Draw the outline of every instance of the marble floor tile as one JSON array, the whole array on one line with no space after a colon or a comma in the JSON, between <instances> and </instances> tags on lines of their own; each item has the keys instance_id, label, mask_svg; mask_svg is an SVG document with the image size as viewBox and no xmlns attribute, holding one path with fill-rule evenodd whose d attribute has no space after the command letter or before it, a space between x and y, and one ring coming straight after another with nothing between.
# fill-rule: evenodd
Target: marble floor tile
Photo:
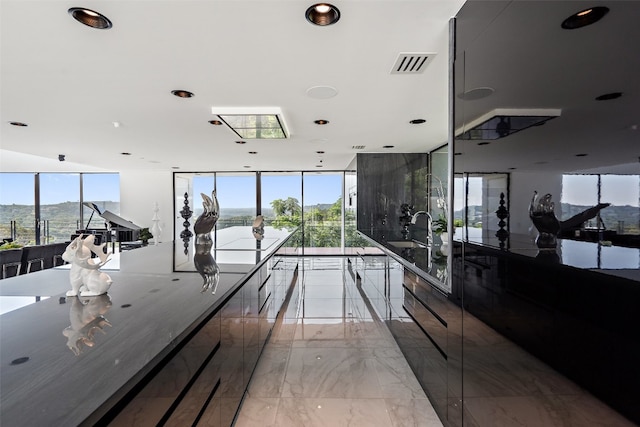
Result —
<instances>
[{"instance_id":1,"label":"marble floor tile","mask_svg":"<svg viewBox=\"0 0 640 427\"><path fill-rule=\"evenodd\" d=\"M263 351L259 362L251 377L251 383L248 392L250 397L259 397L263 398L274 397L279 397L282 391L284 380L289 359L290 348L286 348L274 346L267 346Z\"/></svg>"},{"instance_id":2,"label":"marble floor tile","mask_svg":"<svg viewBox=\"0 0 640 427\"><path fill-rule=\"evenodd\" d=\"M362 323L355 319L339 319L330 318L326 319L299 319L292 344L293 348L306 347L366 347L367 343L364 336L366 332Z\"/></svg>"},{"instance_id":3,"label":"marble floor tile","mask_svg":"<svg viewBox=\"0 0 640 427\"><path fill-rule=\"evenodd\" d=\"M314 283L310 284L309 283L305 284L304 289L304 297L307 301L312 298L336 298L341 299L345 297L346 291L343 286L342 277L336 279L336 284L318 284Z\"/></svg>"},{"instance_id":4,"label":"marble floor tile","mask_svg":"<svg viewBox=\"0 0 640 427\"><path fill-rule=\"evenodd\" d=\"M316 397L339 398L382 398L382 391L378 379L374 361L370 350L361 348L324 348L292 348L288 367L283 388L282 397Z\"/></svg>"},{"instance_id":5,"label":"marble floor tile","mask_svg":"<svg viewBox=\"0 0 640 427\"><path fill-rule=\"evenodd\" d=\"M279 426L276 421L277 412L280 400L279 398L271 398L257 397L249 396L243 401L241 409L235 424L233 425L236 427L253 427L257 426L264 427L275 427Z\"/></svg>"},{"instance_id":6,"label":"marble floor tile","mask_svg":"<svg viewBox=\"0 0 640 427\"><path fill-rule=\"evenodd\" d=\"M385 399L386 408L391 420L391 426L396 427L442 427L443 425L428 399L403 399L396 398L392 399Z\"/></svg>"},{"instance_id":7,"label":"marble floor tile","mask_svg":"<svg viewBox=\"0 0 640 427\"><path fill-rule=\"evenodd\" d=\"M281 398L275 422L278 427L386 427L393 425L385 405L385 401L381 399L347 399L325 398Z\"/></svg>"},{"instance_id":8,"label":"marble floor tile","mask_svg":"<svg viewBox=\"0 0 640 427\"><path fill-rule=\"evenodd\" d=\"M505 427L515 426L538 427L572 426L579 427L585 426L592 427L630 427L634 424L612 411L605 405L593 398L589 399L584 396L526 396L479 398L471 398L465 399L465 406L476 424L480 426Z\"/></svg>"},{"instance_id":9,"label":"marble floor tile","mask_svg":"<svg viewBox=\"0 0 640 427\"><path fill-rule=\"evenodd\" d=\"M300 312L300 317L321 318L327 318L331 317L336 318L346 318L349 312L343 298L317 298L315 299L306 299L301 303Z\"/></svg>"}]
</instances>

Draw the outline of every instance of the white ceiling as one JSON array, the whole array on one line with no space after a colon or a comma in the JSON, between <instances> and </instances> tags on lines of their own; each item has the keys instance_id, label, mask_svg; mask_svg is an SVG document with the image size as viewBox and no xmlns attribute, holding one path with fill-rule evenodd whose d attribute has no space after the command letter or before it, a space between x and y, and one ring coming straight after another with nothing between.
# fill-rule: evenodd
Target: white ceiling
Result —
<instances>
[{"instance_id":1,"label":"white ceiling","mask_svg":"<svg viewBox=\"0 0 640 427\"><path fill-rule=\"evenodd\" d=\"M447 142L448 21L464 3L460 0L384 1L342 0L333 2L341 11L341 20L329 27L316 27L305 21L304 12L312 3L299 0L99 1L48 1L0 0L1 70L0 146L2 170L169 170L193 171L304 170L344 170L358 152L426 152ZM243 146L235 143L239 138L226 127L210 125L212 107L280 107L292 137L282 141L248 140ZM392 66L400 52L427 52L436 54L423 73L408 75L391 74ZM85 6L104 14L114 22L111 30L97 30L77 23L67 12L70 7ZM339 93L331 99L314 99L305 92L313 86L333 86ZM196 96L185 100L171 95L173 89L188 89ZM28 127L13 127L8 121L26 122ZM410 119L425 118L425 124L411 125ZM317 118L331 121L322 127L313 123ZM58 154L65 154L66 162L58 162ZM364 150L353 150L354 145L365 145Z\"/></svg>"}]
</instances>

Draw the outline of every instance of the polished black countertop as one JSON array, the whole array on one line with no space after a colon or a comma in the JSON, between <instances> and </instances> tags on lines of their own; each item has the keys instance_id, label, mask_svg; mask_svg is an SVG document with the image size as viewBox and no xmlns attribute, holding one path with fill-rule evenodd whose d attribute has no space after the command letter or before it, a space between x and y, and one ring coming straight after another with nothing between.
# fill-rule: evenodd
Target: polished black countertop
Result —
<instances>
[{"instance_id":1,"label":"polished black countertop","mask_svg":"<svg viewBox=\"0 0 640 427\"><path fill-rule=\"evenodd\" d=\"M486 249L502 251L515 256L531 258L539 262L595 271L605 274L614 275L637 281L640 281L640 248L634 248L611 245L607 242L593 242L568 239L559 239L555 250L542 249L538 248L535 242L535 236L520 234L510 234L506 240L501 241L493 233L483 232L477 228L466 230L459 230L454 236L454 240L462 240L467 244L476 245Z\"/></svg>"},{"instance_id":2,"label":"polished black countertop","mask_svg":"<svg viewBox=\"0 0 640 427\"><path fill-rule=\"evenodd\" d=\"M449 254L448 245L444 245L441 236L432 236L432 242L427 242L426 230L413 230L405 236L399 231L384 229L371 229L367 231L358 230L358 233L407 268L422 277L443 292L449 292L448 258Z\"/></svg>"},{"instance_id":3,"label":"polished black countertop","mask_svg":"<svg viewBox=\"0 0 640 427\"><path fill-rule=\"evenodd\" d=\"M0 293L5 311L0 317L0 426L80 425L98 419L201 323L213 315L244 282L246 278L268 260L269 255L278 249L291 234L285 231L266 230L265 236L273 240L266 251L261 248L233 248L227 252L221 244L212 252L220 268L220 280L215 294L202 291L203 279L196 271L186 271L186 262L176 264L176 258L185 253L182 241L162 243L121 253L113 265L100 269L111 276L113 283L107 295L88 298L66 297L66 291L70 289L68 269L64 266L7 279L0 280ZM102 326L87 344L74 346L82 325L89 319L95 319ZM39 296L40 301L7 311L12 298L30 299L34 302ZM251 236L251 226L236 231L239 239ZM239 247L247 243L257 244L255 240L236 242Z\"/></svg>"}]
</instances>

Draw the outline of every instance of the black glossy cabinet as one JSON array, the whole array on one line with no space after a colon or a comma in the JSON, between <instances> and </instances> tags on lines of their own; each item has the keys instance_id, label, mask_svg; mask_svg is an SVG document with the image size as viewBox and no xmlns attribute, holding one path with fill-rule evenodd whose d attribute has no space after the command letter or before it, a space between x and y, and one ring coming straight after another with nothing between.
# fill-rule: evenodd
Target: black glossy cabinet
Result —
<instances>
[{"instance_id":1,"label":"black glossy cabinet","mask_svg":"<svg viewBox=\"0 0 640 427\"><path fill-rule=\"evenodd\" d=\"M151 376L150 380L109 424L115 426L153 426L157 425L180 426L190 425L205 426L231 426L234 421L254 370L272 329L289 287L294 279L298 258L274 256L247 278L243 286L230 295L224 305L194 333L184 346L169 357L165 365Z\"/></svg>"}]
</instances>

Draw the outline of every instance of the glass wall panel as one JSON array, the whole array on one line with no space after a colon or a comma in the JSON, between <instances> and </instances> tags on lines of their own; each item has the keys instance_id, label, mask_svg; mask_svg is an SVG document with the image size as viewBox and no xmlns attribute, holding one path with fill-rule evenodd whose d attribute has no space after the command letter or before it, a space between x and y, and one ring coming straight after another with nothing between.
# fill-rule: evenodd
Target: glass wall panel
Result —
<instances>
[{"instance_id":1,"label":"glass wall panel","mask_svg":"<svg viewBox=\"0 0 640 427\"><path fill-rule=\"evenodd\" d=\"M73 234L80 228L80 174L76 173L69 174L59 173L40 173L40 204L41 232L40 242L43 244L68 241Z\"/></svg>"},{"instance_id":2,"label":"glass wall panel","mask_svg":"<svg viewBox=\"0 0 640 427\"><path fill-rule=\"evenodd\" d=\"M235 226L243 226L252 225L256 215L256 174L224 174L216 173L216 186L217 196L220 207L220 218L217 223L218 230Z\"/></svg>"},{"instance_id":3,"label":"glass wall panel","mask_svg":"<svg viewBox=\"0 0 640 427\"><path fill-rule=\"evenodd\" d=\"M303 178L303 208L304 230L304 248L323 248L323 250L316 250L311 253L342 253L342 209L343 173L326 173L310 174L304 173ZM310 252L305 249L305 254Z\"/></svg>"},{"instance_id":4,"label":"glass wall panel","mask_svg":"<svg viewBox=\"0 0 640 427\"><path fill-rule=\"evenodd\" d=\"M640 175L601 175L600 202L612 204L610 206L600 211L600 216L605 227L610 230L614 230L618 235L640 235Z\"/></svg>"},{"instance_id":5,"label":"glass wall panel","mask_svg":"<svg viewBox=\"0 0 640 427\"><path fill-rule=\"evenodd\" d=\"M31 245L35 244L35 206L34 202L35 198L34 194L35 182L33 173L2 173L0 176L0 238L5 239L12 239L21 245Z\"/></svg>"},{"instance_id":6,"label":"glass wall panel","mask_svg":"<svg viewBox=\"0 0 640 427\"><path fill-rule=\"evenodd\" d=\"M109 211L120 216L120 179L119 174L113 173L109 173L101 174L97 173L93 174L82 174L82 186L83 202L89 202L95 204L100 210L100 212ZM83 215L82 228L95 227L102 226L103 221L95 213L91 221L89 227L87 225L93 211L87 207L83 207Z\"/></svg>"},{"instance_id":7,"label":"glass wall panel","mask_svg":"<svg viewBox=\"0 0 640 427\"><path fill-rule=\"evenodd\" d=\"M265 225L269 225L277 228L286 228L291 230L302 223L302 173L261 173L261 213L265 220Z\"/></svg>"}]
</instances>

